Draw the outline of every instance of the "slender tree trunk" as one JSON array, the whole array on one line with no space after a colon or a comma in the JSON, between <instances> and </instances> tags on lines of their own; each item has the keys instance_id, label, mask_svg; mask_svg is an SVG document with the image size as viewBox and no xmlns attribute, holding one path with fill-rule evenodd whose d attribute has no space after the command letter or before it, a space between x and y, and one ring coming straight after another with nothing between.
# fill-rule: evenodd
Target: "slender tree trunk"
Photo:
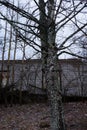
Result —
<instances>
[{"instance_id":1,"label":"slender tree trunk","mask_svg":"<svg viewBox=\"0 0 87 130\"><path fill-rule=\"evenodd\" d=\"M20 85L20 91L19 100L21 106L22 104L22 90L23 82L24 70L24 63L25 55L25 51L26 43L24 42L23 46L23 50L22 63L22 68L21 72L22 72ZM25 37L27 35L26 31L25 33ZM27 26L26 29L27 31ZM27 25L27 22L26 23Z\"/></svg>"},{"instance_id":2,"label":"slender tree trunk","mask_svg":"<svg viewBox=\"0 0 87 130\"><path fill-rule=\"evenodd\" d=\"M48 46L47 41L48 37L47 32L48 34L48 28L45 26L47 22L45 14L45 4L44 0L40 1L42 0L39 0L39 4L40 8L39 6L40 10L40 24L41 22L40 28L40 32L41 46L41 53L42 67L42 87L43 89L47 88L46 83L46 74L45 71L46 73L47 63L47 56L48 52L47 54L48 50Z\"/></svg>"},{"instance_id":3,"label":"slender tree trunk","mask_svg":"<svg viewBox=\"0 0 87 130\"><path fill-rule=\"evenodd\" d=\"M10 26L10 39L9 39L9 48L8 48L8 63L7 63L8 76L7 77L8 77L8 79L7 79L7 85L9 84L9 70L10 70L11 47L12 47L12 26ZM11 16L11 20L13 20L13 16ZM13 11L12 11L13 12ZM12 14L13 14L13 13Z\"/></svg>"},{"instance_id":4,"label":"slender tree trunk","mask_svg":"<svg viewBox=\"0 0 87 130\"><path fill-rule=\"evenodd\" d=\"M5 32L4 39L4 43L2 55L2 63L1 70L3 73L4 65L4 57L6 45L6 41L7 29L7 22L6 20L5 27Z\"/></svg>"},{"instance_id":5,"label":"slender tree trunk","mask_svg":"<svg viewBox=\"0 0 87 130\"><path fill-rule=\"evenodd\" d=\"M1 77L2 77L4 69L5 69L4 66L4 57L5 53L6 43L7 31L7 22L6 20L5 26L5 30L4 39L4 43L2 55L2 62L1 69L2 73L1 71ZM4 100L5 106L7 106L7 92L6 91L2 92L4 91L0 92L2 93L2 97ZM2 78L1 80L1 89L2 87ZM8 8L6 14L7 16L8 14ZM8 72L7 71L7 73L8 73Z\"/></svg>"},{"instance_id":6,"label":"slender tree trunk","mask_svg":"<svg viewBox=\"0 0 87 130\"><path fill-rule=\"evenodd\" d=\"M21 73L22 71L21 75L20 88L19 101L20 105L22 105L22 91L23 81L24 69L24 64L25 52L25 43L24 41L23 50L22 63L22 68ZM25 34L26 36L26 33Z\"/></svg>"},{"instance_id":7,"label":"slender tree trunk","mask_svg":"<svg viewBox=\"0 0 87 130\"><path fill-rule=\"evenodd\" d=\"M17 33L18 35L17 30L18 29L14 30L15 32L15 40L14 53L13 60L12 73L12 83L14 86L15 78L15 63L16 57L17 45L17 41L18 43L17 38ZM15 15L17 15L16 18L17 23L18 21L18 13ZM11 106L13 102L13 97L12 95ZM14 98L14 103L16 101ZM14 1L13 2L14 4Z\"/></svg>"}]
</instances>

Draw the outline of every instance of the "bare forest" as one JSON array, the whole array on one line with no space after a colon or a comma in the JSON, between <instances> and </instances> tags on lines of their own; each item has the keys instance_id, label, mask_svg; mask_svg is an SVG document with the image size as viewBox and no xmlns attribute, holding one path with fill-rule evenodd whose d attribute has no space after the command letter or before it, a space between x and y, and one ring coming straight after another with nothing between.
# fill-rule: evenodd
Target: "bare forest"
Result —
<instances>
[{"instance_id":1,"label":"bare forest","mask_svg":"<svg viewBox=\"0 0 87 130\"><path fill-rule=\"evenodd\" d=\"M0 130L87 130L87 0L24 0L0 0Z\"/></svg>"}]
</instances>

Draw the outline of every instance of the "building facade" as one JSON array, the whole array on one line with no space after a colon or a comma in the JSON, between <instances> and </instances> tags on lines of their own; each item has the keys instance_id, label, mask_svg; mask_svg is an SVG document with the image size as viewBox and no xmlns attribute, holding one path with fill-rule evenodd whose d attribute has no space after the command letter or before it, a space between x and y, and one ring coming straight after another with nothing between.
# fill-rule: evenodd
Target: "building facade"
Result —
<instances>
[{"instance_id":1,"label":"building facade","mask_svg":"<svg viewBox=\"0 0 87 130\"><path fill-rule=\"evenodd\" d=\"M16 84L14 90L18 89L25 90L29 91L29 93L43 93L42 88L42 73L41 60L37 59L31 59L33 60L20 61L22 60L17 60L14 62L13 60L9 61L9 62L5 60L3 66L3 71L6 70L9 74L9 84L13 84L14 83ZM62 92L64 95L73 96L87 96L87 68L86 64L81 61L82 60L74 59L70 59L64 60L62 59L59 61L60 65L60 76L61 82ZM0 61L0 66L2 69L2 61ZM6 81L4 78L3 81ZM1 70L0 73L2 72ZM5 75L4 77L6 78ZM8 69L9 67L9 71Z\"/></svg>"}]
</instances>

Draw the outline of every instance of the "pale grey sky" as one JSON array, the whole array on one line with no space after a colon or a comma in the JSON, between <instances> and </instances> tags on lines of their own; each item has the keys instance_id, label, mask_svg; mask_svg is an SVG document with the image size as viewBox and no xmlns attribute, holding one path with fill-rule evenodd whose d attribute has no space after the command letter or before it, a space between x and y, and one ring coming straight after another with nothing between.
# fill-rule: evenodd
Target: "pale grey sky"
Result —
<instances>
[{"instance_id":1,"label":"pale grey sky","mask_svg":"<svg viewBox=\"0 0 87 130\"><path fill-rule=\"evenodd\" d=\"M69 22L66 26L61 29L61 31L59 31L57 35L58 37L57 36L57 41L56 41L58 44L62 42L67 37L65 36L69 36L72 32L76 30L76 28L73 24ZM83 23L83 22L86 23L87 21L87 9L85 9L81 12L83 13L78 14L76 17L80 22L78 22L78 25L81 26L82 25L81 22ZM25 3L26 5L26 2L30 2L31 7L33 4L33 7L31 11L32 12L35 6L34 7L34 3L33 0L31 1L32 0L14 0L15 1L16 5L18 1L22 4L21 5L23 4L23 7ZM36 52L32 49L30 48L32 47L27 46L26 49L26 55L29 59L29 54L31 58L33 54L33 52ZM18 49L17 52L17 57L15 58L19 59L22 58L22 53L21 49ZM65 54L60 57L61 58L69 58L72 56L66 55ZM3 30L3 28L1 32L0 30L0 37L3 37L4 35ZM76 46L72 46L72 50L74 47L74 52L77 52L78 48L77 50ZM6 60L8 57L7 54L8 56L8 51L7 52L6 50L5 56ZM11 51L11 60L13 57L13 48ZM5 23L5 22L2 21L0 22L4 24L2 24L4 27ZM62 15L61 15L57 18L59 19L60 17L60 20ZM8 1L14 1L12 0L10 0ZM8 48L7 46L7 51L8 49ZM66 45L68 44L67 42ZM1 54L0 57L1 59ZM59 3L59 0L58 1ZM35 56L34 57L35 59Z\"/></svg>"}]
</instances>

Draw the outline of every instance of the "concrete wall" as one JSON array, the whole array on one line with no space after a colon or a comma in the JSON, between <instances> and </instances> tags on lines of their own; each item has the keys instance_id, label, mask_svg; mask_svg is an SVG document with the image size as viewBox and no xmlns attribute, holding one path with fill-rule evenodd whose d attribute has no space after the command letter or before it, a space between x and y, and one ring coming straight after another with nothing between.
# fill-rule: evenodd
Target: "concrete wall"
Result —
<instances>
[{"instance_id":1,"label":"concrete wall","mask_svg":"<svg viewBox=\"0 0 87 130\"><path fill-rule=\"evenodd\" d=\"M15 65L14 66L14 61L10 61L9 66L9 76L10 78L9 83L10 85L13 81L12 80L13 66L14 68L14 82L16 82L16 88L14 89L19 89L26 90L26 89L31 93L33 92L38 93L42 93L41 89L40 89L42 86L42 79L41 66L41 62L40 60L36 60L24 61L23 65L22 62L23 61L17 60L19 61L15 61ZM61 72L62 88L63 94L68 95L80 95L87 96L87 68L86 64L80 61L81 60L73 59L68 59L66 60L60 60L61 68L60 67ZM6 70L8 65L7 61L4 61L4 70ZM0 61L0 66L1 68L2 61Z\"/></svg>"},{"instance_id":2,"label":"concrete wall","mask_svg":"<svg viewBox=\"0 0 87 130\"><path fill-rule=\"evenodd\" d=\"M71 59L67 60L61 61L61 65L62 71L61 75L62 79L62 83L63 93L66 95L78 95L76 96L80 95L87 96L87 65L84 63L83 63L79 60L74 59Z\"/></svg>"}]
</instances>

